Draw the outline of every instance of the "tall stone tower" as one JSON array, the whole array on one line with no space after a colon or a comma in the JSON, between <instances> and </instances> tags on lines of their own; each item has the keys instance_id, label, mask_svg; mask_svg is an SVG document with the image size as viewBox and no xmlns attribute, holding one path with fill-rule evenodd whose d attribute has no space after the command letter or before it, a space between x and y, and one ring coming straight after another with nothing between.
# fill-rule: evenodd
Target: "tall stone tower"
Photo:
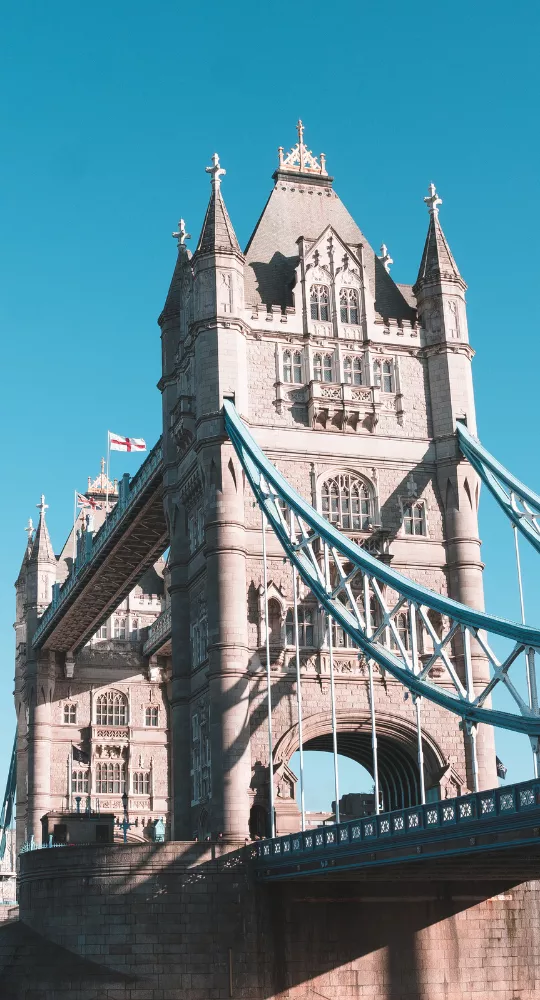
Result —
<instances>
[{"instance_id":1,"label":"tall stone tower","mask_svg":"<svg viewBox=\"0 0 540 1000\"><path fill-rule=\"evenodd\" d=\"M386 247L378 258L335 192L322 154L318 159L306 147L300 121L297 143L287 155L280 147L274 187L243 255L222 198L220 158L212 157L210 201L195 254L188 252L184 222L178 233L178 260L162 316L164 437L166 504L171 539L173 836L178 839L211 832L241 837L266 827L269 796L269 754L266 739L266 683L263 665L266 629L270 630L274 738L273 771L278 829L294 819L294 777L287 763L298 746L291 622L292 582L278 545L269 537L269 615L266 623L262 597L262 525L221 422L222 400L230 397L267 454L310 503L362 545L418 581L475 607L483 606L477 518L478 485L469 467L459 459L454 437L455 421L463 418L474 429L474 407L463 283L440 226L436 191L430 188L428 234L416 285L396 285L390 276ZM378 676L376 689L381 781L386 809L408 804L419 797L412 708L399 685ZM328 654L323 620L310 594L304 593L300 608L304 746L314 749L330 749ZM428 795L456 794L472 786L470 739L455 719L433 705L426 705L423 743ZM336 635L338 749L370 768L365 669L339 628ZM483 729L477 737L480 786L496 784L492 732ZM474 657L477 678L486 668L479 654Z\"/></svg>"}]
</instances>

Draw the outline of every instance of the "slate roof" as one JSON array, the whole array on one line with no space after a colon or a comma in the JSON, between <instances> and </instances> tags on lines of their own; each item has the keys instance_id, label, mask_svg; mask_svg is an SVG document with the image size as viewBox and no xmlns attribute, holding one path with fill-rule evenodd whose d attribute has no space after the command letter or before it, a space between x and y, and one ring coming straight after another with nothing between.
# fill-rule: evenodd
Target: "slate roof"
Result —
<instances>
[{"instance_id":1,"label":"slate roof","mask_svg":"<svg viewBox=\"0 0 540 1000\"><path fill-rule=\"evenodd\" d=\"M211 194L196 253L227 251L231 251L241 254L240 247L219 188L217 190L213 189Z\"/></svg>"},{"instance_id":2,"label":"slate roof","mask_svg":"<svg viewBox=\"0 0 540 1000\"><path fill-rule=\"evenodd\" d=\"M413 320L415 316L415 310L380 262L372 248L328 181L314 181L309 175L297 175L293 181L277 171L276 183L245 250L245 301L250 304L277 305L284 307L292 304L292 287L299 258L296 240L300 237L315 241L329 224L345 243L353 246L362 244L369 283L375 299L375 308L380 317Z\"/></svg>"},{"instance_id":3,"label":"slate roof","mask_svg":"<svg viewBox=\"0 0 540 1000\"><path fill-rule=\"evenodd\" d=\"M427 236L416 283L427 280L442 278L462 280L457 266L443 232L436 212L431 212Z\"/></svg>"}]
</instances>

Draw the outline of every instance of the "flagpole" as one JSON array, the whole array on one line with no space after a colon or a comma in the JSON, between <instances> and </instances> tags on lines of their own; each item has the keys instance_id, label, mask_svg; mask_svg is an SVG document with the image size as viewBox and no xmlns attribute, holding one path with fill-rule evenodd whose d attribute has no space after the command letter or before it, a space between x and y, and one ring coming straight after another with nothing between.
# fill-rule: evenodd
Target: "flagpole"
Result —
<instances>
[{"instance_id":1,"label":"flagpole","mask_svg":"<svg viewBox=\"0 0 540 1000\"><path fill-rule=\"evenodd\" d=\"M106 486L106 513L105 517L107 518L109 509L109 480L110 458L110 432L108 429L107 434L107 456L106 475L107 479Z\"/></svg>"},{"instance_id":2,"label":"flagpole","mask_svg":"<svg viewBox=\"0 0 540 1000\"><path fill-rule=\"evenodd\" d=\"M74 490L74 508L73 529L72 550L72 554L73 572L75 571L76 551L76 532L77 510L77 490Z\"/></svg>"}]
</instances>

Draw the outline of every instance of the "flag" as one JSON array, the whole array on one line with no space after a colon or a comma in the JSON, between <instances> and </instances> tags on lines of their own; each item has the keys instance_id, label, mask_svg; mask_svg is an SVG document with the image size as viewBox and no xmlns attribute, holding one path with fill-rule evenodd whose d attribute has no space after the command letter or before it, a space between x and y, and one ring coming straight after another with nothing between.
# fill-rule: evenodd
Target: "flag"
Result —
<instances>
[{"instance_id":1,"label":"flag","mask_svg":"<svg viewBox=\"0 0 540 1000\"><path fill-rule=\"evenodd\" d=\"M104 508L104 504L98 502L94 499L81 494L77 493L77 506L81 508L89 508L93 510L101 510Z\"/></svg>"},{"instance_id":2,"label":"flag","mask_svg":"<svg viewBox=\"0 0 540 1000\"><path fill-rule=\"evenodd\" d=\"M507 768L499 758L500 757L496 756L496 765L497 777L503 779L506 777L507 772Z\"/></svg>"},{"instance_id":3,"label":"flag","mask_svg":"<svg viewBox=\"0 0 540 1000\"><path fill-rule=\"evenodd\" d=\"M77 762L85 764L89 764L89 755L86 753L79 747L72 745L72 759Z\"/></svg>"},{"instance_id":4,"label":"flag","mask_svg":"<svg viewBox=\"0 0 540 1000\"><path fill-rule=\"evenodd\" d=\"M139 439L119 436L109 431L109 449L126 452L146 451L146 444L143 439Z\"/></svg>"}]
</instances>

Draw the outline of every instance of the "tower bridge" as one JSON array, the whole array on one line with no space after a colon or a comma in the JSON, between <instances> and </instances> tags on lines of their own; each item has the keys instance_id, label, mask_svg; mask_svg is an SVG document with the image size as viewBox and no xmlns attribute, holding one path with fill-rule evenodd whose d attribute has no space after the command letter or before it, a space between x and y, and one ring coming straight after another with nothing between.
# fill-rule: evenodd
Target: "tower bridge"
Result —
<instances>
[{"instance_id":1,"label":"tower bridge","mask_svg":"<svg viewBox=\"0 0 540 1000\"><path fill-rule=\"evenodd\" d=\"M335 192L324 156L311 153L300 121L297 144L279 155L272 193L243 252L224 203L220 157L212 156L209 203L194 253L182 219L173 278L161 316L163 436L133 479L123 477L111 510L79 518L77 531L56 556L48 532L44 499L17 579L16 746L3 812L4 827L17 793L20 923L1 930L0 954L8 996L40 999L253 997L451 1000L472 995L529 1000L540 992L537 864L540 823L538 764L537 628L491 615L484 608L477 516L481 481L492 491L517 533L537 548L540 498L481 448L476 429L464 282L441 227L437 190L429 187L427 235L415 284L395 284L386 244L378 256ZM305 810L303 752L311 748L333 755L335 811L331 822L312 831ZM374 779L373 814L346 821L340 814L339 754L360 762ZM531 780L499 788L494 732L498 727L520 734L531 763ZM110 494L102 476L85 495ZM299 774L290 766L299 751Z\"/></svg>"}]
</instances>

